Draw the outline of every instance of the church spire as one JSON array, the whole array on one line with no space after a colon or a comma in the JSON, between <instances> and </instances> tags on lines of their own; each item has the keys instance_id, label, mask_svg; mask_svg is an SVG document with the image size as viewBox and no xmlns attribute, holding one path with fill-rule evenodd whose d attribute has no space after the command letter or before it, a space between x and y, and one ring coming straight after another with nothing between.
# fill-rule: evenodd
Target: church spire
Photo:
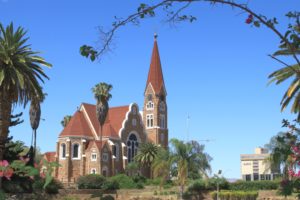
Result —
<instances>
[{"instance_id":1,"label":"church spire","mask_svg":"<svg viewBox=\"0 0 300 200\"><path fill-rule=\"evenodd\" d=\"M161 90L161 89L164 85L164 81L163 76L160 59L158 47L157 42L157 35L155 32L154 37L154 43L151 60L150 67L148 74L148 80L147 78L146 89L151 82L151 84L155 93L158 94Z\"/></svg>"}]
</instances>

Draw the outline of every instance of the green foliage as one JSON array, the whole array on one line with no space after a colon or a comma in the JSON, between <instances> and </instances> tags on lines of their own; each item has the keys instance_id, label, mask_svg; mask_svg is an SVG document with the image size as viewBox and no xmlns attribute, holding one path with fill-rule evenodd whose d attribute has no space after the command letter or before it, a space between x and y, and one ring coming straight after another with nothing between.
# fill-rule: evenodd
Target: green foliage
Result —
<instances>
[{"instance_id":1,"label":"green foliage","mask_svg":"<svg viewBox=\"0 0 300 200\"><path fill-rule=\"evenodd\" d=\"M3 191L4 191L7 193L27 193L32 192L32 186L31 188L32 182L32 180L28 177L24 177L14 176L10 179L12 180L3 179L2 186Z\"/></svg>"},{"instance_id":2,"label":"green foliage","mask_svg":"<svg viewBox=\"0 0 300 200\"><path fill-rule=\"evenodd\" d=\"M68 197L63 197L63 199L61 200L81 200L77 197L67 196Z\"/></svg>"},{"instance_id":3,"label":"green foliage","mask_svg":"<svg viewBox=\"0 0 300 200\"><path fill-rule=\"evenodd\" d=\"M125 169L126 174L128 174L130 176L138 175L139 168L139 164L136 162L132 162L128 163L128 164Z\"/></svg>"},{"instance_id":4,"label":"green foliage","mask_svg":"<svg viewBox=\"0 0 300 200\"><path fill-rule=\"evenodd\" d=\"M62 189L63 187L62 183L55 179L51 179L53 180L44 188L45 183L45 179L40 177L35 177L35 178L32 185L33 189L33 191L38 192L44 190L45 190L46 193L51 194L57 194L59 189Z\"/></svg>"},{"instance_id":5,"label":"green foliage","mask_svg":"<svg viewBox=\"0 0 300 200\"><path fill-rule=\"evenodd\" d=\"M205 180L201 179L195 181L190 185L189 185L187 190L190 192L198 192L203 190L207 190L207 182Z\"/></svg>"},{"instance_id":6,"label":"green foliage","mask_svg":"<svg viewBox=\"0 0 300 200\"><path fill-rule=\"evenodd\" d=\"M102 197L101 196L100 200L115 200L115 198L114 197L110 195L107 195Z\"/></svg>"},{"instance_id":7,"label":"green foliage","mask_svg":"<svg viewBox=\"0 0 300 200\"><path fill-rule=\"evenodd\" d=\"M7 196L3 190L0 190L0 200L6 200L7 198Z\"/></svg>"},{"instance_id":8,"label":"green foliage","mask_svg":"<svg viewBox=\"0 0 300 200\"><path fill-rule=\"evenodd\" d=\"M137 175L132 176L132 180L136 183L146 183L146 179L147 181L146 177L142 176L137 174Z\"/></svg>"},{"instance_id":9,"label":"green foliage","mask_svg":"<svg viewBox=\"0 0 300 200\"><path fill-rule=\"evenodd\" d=\"M104 183L103 188L105 190L115 190L120 189L120 185L118 181L116 180L109 179Z\"/></svg>"},{"instance_id":10,"label":"green foliage","mask_svg":"<svg viewBox=\"0 0 300 200\"><path fill-rule=\"evenodd\" d=\"M280 181L238 181L237 182L231 183L229 185L229 189L232 190L250 191L265 190L274 190L278 189Z\"/></svg>"},{"instance_id":11,"label":"green foliage","mask_svg":"<svg viewBox=\"0 0 300 200\"><path fill-rule=\"evenodd\" d=\"M256 191L220 191L219 194L219 199L222 200L256 200L256 199L258 196L258 192ZM211 197L215 200L217 200L217 193L216 191L211 193Z\"/></svg>"},{"instance_id":12,"label":"green foliage","mask_svg":"<svg viewBox=\"0 0 300 200\"><path fill-rule=\"evenodd\" d=\"M77 181L78 187L80 189L102 189L105 183L106 179L101 175L94 174L90 174L88 175L79 177Z\"/></svg>"},{"instance_id":13,"label":"green foliage","mask_svg":"<svg viewBox=\"0 0 300 200\"><path fill-rule=\"evenodd\" d=\"M110 178L111 181L115 181L118 182L121 189L132 189L137 188L137 183L134 182L132 178L124 174L119 174Z\"/></svg>"},{"instance_id":14,"label":"green foliage","mask_svg":"<svg viewBox=\"0 0 300 200\"><path fill-rule=\"evenodd\" d=\"M48 162L48 161L44 159L43 162L43 166L46 167L45 180L44 189L46 188L48 184L50 184L53 179L52 174L55 168L60 166L59 163L55 162Z\"/></svg>"},{"instance_id":15,"label":"green foliage","mask_svg":"<svg viewBox=\"0 0 300 200\"><path fill-rule=\"evenodd\" d=\"M293 181L287 179L283 179L280 183L279 192L280 195L287 196L292 194L294 186L293 183Z\"/></svg>"},{"instance_id":16,"label":"green foliage","mask_svg":"<svg viewBox=\"0 0 300 200\"><path fill-rule=\"evenodd\" d=\"M151 166L158 152L159 148L156 144L149 142L145 143L143 143L140 147L137 154L134 158L135 161L139 163L143 166Z\"/></svg>"},{"instance_id":17,"label":"green foliage","mask_svg":"<svg viewBox=\"0 0 300 200\"><path fill-rule=\"evenodd\" d=\"M152 185L156 186L160 185L161 181L162 178L158 177L157 178L151 179L147 179L146 181L146 185Z\"/></svg>"},{"instance_id":18,"label":"green foliage","mask_svg":"<svg viewBox=\"0 0 300 200\"><path fill-rule=\"evenodd\" d=\"M215 177L211 178L208 180L207 187L208 190L216 190L217 188L217 183L219 183L219 189L227 189L229 188L229 184L227 180L226 179L222 177L223 178L218 178Z\"/></svg>"}]
</instances>

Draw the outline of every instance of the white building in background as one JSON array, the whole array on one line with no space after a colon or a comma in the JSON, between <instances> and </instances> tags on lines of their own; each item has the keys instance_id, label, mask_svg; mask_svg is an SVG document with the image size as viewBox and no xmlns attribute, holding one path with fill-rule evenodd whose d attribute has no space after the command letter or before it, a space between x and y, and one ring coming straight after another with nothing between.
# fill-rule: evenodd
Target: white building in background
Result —
<instances>
[{"instance_id":1,"label":"white building in background","mask_svg":"<svg viewBox=\"0 0 300 200\"><path fill-rule=\"evenodd\" d=\"M255 149L255 153L253 154L242 154L240 155L241 167L241 171L242 179L246 181L267 180L274 180L278 175L279 170L277 169L271 169L271 165L269 160L267 159L270 155L266 149L260 147Z\"/></svg>"}]
</instances>

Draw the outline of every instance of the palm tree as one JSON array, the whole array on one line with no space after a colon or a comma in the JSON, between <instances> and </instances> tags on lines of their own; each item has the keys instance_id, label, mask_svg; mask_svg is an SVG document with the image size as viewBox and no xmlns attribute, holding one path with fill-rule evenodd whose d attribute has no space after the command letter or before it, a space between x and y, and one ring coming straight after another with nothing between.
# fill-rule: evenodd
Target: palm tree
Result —
<instances>
[{"instance_id":1,"label":"palm tree","mask_svg":"<svg viewBox=\"0 0 300 200\"><path fill-rule=\"evenodd\" d=\"M177 182L180 187L180 189L181 199L184 190L184 186L186 185L188 179L189 173L193 172L205 174L207 173L205 172L210 170L210 166L209 163L211 159L209 155L204 153L204 146L199 144L195 141L193 141L186 143L177 139L172 139L170 140L171 146L170 150L171 152L171 166L175 166L176 167L177 175Z\"/></svg>"},{"instance_id":2,"label":"palm tree","mask_svg":"<svg viewBox=\"0 0 300 200\"><path fill-rule=\"evenodd\" d=\"M40 119L41 113L41 109L40 104L44 101L45 97L45 94L41 95L43 96L38 96L34 97L31 101L29 113L30 118L30 122L33 132L33 142L34 140L33 152L30 158L31 160L31 164L35 163L34 162L34 158L36 157L36 137L37 139L36 131L39 126Z\"/></svg>"},{"instance_id":3,"label":"palm tree","mask_svg":"<svg viewBox=\"0 0 300 200\"><path fill-rule=\"evenodd\" d=\"M68 126L67 125L70 121L72 117L71 115L67 115L65 116L64 117L62 121L61 120L61 125L64 127Z\"/></svg>"},{"instance_id":4,"label":"palm tree","mask_svg":"<svg viewBox=\"0 0 300 200\"><path fill-rule=\"evenodd\" d=\"M106 119L109 108L109 106L108 101L111 99L112 95L110 94L111 88L112 90L112 85L102 82L94 86L92 89L95 98L97 102L96 105L96 114L98 121L100 125L100 145L102 149L102 129ZM102 150L101 148L100 155L100 161L101 171L102 169Z\"/></svg>"},{"instance_id":5,"label":"palm tree","mask_svg":"<svg viewBox=\"0 0 300 200\"><path fill-rule=\"evenodd\" d=\"M141 165L145 167L150 168L150 177L152 176L151 169L150 167L154 160L158 152L158 148L159 149L157 145L149 142L145 143L144 143L141 145L137 154L134 158L136 162L140 163Z\"/></svg>"},{"instance_id":6,"label":"palm tree","mask_svg":"<svg viewBox=\"0 0 300 200\"><path fill-rule=\"evenodd\" d=\"M5 141L8 136L10 123L11 122L12 106L18 104L25 105L32 99L37 96L42 96L43 92L39 82L43 83L45 78L49 79L41 67L41 65L51 67L51 64L47 63L43 58L38 56L39 52L32 51L30 47L26 43L29 38L25 38L26 32L23 28L19 27L15 31L12 23L5 28L0 23L0 117L0 160L3 160L4 146Z\"/></svg>"},{"instance_id":7,"label":"palm tree","mask_svg":"<svg viewBox=\"0 0 300 200\"><path fill-rule=\"evenodd\" d=\"M165 181L169 179L172 163L172 158L169 151L164 149L165 148L159 148L158 152L152 164L153 176L154 177L161 177L160 188L160 190Z\"/></svg>"},{"instance_id":8,"label":"palm tree","mask_svg":"<svg viewBox=\"0 0 300 200\"><path fill-rule=\"evenodd\" d=\"M188 170L190 158L189 160L189 154L188 154L191 149L192 146L188 144L186 144L182 141L175 139L171 139L170 142L173 148L172 155L172 163L173 161L176 165L177 169L177 182L180 187L180 196L182 200L182 195L184 191L184 187L187 182L188 176Z\"/></svg>"},{"instance_id":9,"label":"palm tree","mask_svg":"<svg viewBox=\"0 0 300 200\"><path fill-rule=\"evenodd\" d=\"M280 56L289 56L293 55L295 56L300 55L300 46L294 45L292 44L288 45L285 41L282 41L281 45L279 46L280 50L276 51L273 55L272 58L276 59L277 60L281 63L285 65L286 66L276 71L269 75L269 79L270 79L269 83L271 83L275 82L276 85L286 81L286 80L293 79L285 93L281 101L281 111L284 111L286 107L290 104L291 100L293 100L291 111L292 113L297 114L297 121L300 121L300 69L299 62L296 64L292 65L288 65L275 57ZM297 33L298 35L298 41L299 39L300 30L299 28L293 27L295 34ZM291 49L291 45L293 46L293 52ZM294 42L296 43L296 39ZM288 32L291 33L291 31Z\"/></svg>"}]
</instances>

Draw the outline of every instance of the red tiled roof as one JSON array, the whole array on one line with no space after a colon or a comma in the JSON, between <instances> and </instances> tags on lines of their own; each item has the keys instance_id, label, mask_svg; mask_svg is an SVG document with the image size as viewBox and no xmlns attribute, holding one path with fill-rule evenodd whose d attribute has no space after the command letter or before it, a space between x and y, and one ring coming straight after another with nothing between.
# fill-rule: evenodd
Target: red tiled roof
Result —
<instances>
[{"instance_id":1,"label":"red tiled roof","mask_svg":"<svg viewBox=\"0 0 300 200\"><path fill-rule=\"evenodd\" d=\"M150 82L151 83L155 93L158 94L164 84L163 74L162 71L160 59L157 42L155 38L151 61L150 68L148 73L148 77L146 87L146 89Z\"/></svg>"},{"instance_id":2,"label":"red tiled roof","mask_svg":"<svg viewBox=\"0 0 300 200\"><path fill-rule=\"evenodd\" d=\"M110 108L105 122L103 128L103 136L114 137L119 137L118 133L122 126L122 122L123 122L126 116L127 111L129 110L129 106L125 106L115 107ZM83 105L95 130L100 137L100 126L96 116L96 110L95 105L93 105L84 103L81 105Z\"/></svg>"},{"instance_id":3,"label":"red tiled roof","mask_svg":"<svg viewBox=\"0 0 300 200\"><path fill-rule=\"evenodd\" d=\"M72 117L70 121L67 125L63 130L60 135L61 136L86 136L93 137L92 131L91 130L86 120L82 111L76 111L74 115Z\"/></svg>"},{"instance_id":4,"label":"red tiled roof","mask_svg":"<svg viewBox=\"0 0 300 200\"><path fill-rule=\"evenodd\" d=\"M56 152L45 152L44 154L44 158L49 162L54 162L55 160L55 158Z\"/></svg>"}]
</instances>

